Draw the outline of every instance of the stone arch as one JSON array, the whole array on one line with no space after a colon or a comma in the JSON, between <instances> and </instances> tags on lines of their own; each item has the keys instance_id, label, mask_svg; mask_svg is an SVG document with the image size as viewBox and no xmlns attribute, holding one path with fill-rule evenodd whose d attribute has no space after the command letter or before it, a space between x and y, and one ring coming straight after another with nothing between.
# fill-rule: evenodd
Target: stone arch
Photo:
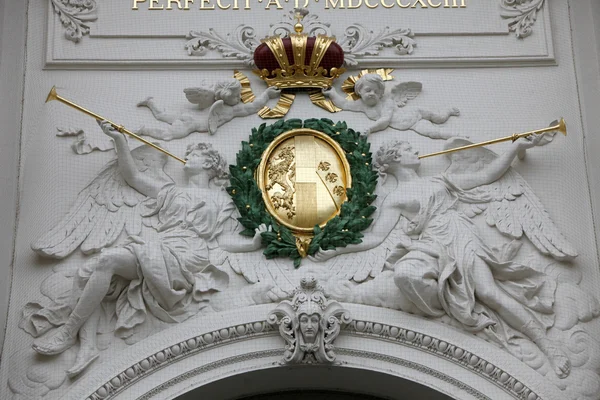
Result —
<instances>
[{"instance_id":1,"label":"stone arch","mask_svg":"<svg viewBox=\"0 0 600 400\"><path fill-rule=\"evenodd\" d=\"M504 351L480 339L444 325L398 311L352 304L343 304L351 313L354 322L345 327L335 343L337 358L334 366L311 365L291 366L280 365L285 345L277 330L268 324L266 317L275 305L269 304L202 316L156 334L124 350L90 371L70 388L64 398L77 398L89 400L124 399L150 400L161 399L175 399L195 389L200 392L216 382L227 379L249 377L252 371L262 371L274 384L279 368L296 375L299 381L324 371L345 380L350 391L357 391L355 375L374 373L387 382L412 382L442 396L459 399L499 400L503 399L546 400L559 399L560 395L547 385L542 376ZM300 385L295 388L339 390L339 385ZM385 391L368 390L366 394L390 398L398 398ZM239 395L250 395L262 390L254 390Z\"/></svg>"}]
</instances>

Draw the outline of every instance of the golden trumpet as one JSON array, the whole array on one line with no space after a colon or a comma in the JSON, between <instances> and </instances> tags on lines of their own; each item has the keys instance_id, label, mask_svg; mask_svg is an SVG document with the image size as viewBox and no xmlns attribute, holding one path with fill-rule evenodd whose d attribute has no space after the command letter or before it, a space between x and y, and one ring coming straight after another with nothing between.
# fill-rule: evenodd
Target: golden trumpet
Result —
<instances>
[{"instance_id":1,"label":"golden trumpet","mask_svg":"<svg viewBox=\"0 0 600 400\"><path fill-rule=\"evenodd\" d=\"M488 145L508 141L515 141L520 138L529 136L535 134L541 134L547 132L554 131L558 131L562 133L566 136L567 132L566 124L563 118L560 118L557 124L549 127L531 131L520 133L516 133L512 135L500 138L482 142L449 149L438 152L422 155L418 157L420 159L454 152L469 149Z\"/></svg>"},{"instance_id":2,"label":"golden trumpet","mask_svg":"<svg viewBox=\"0 0 600 400\"><path fill-rule=\"evenodd\" d=\"M121 133L124 133L158 150L184 164L187 162L183 159L178 157L168 151L153 143L147 140L128 130L122 126L118 125L111 121L68 100L64 98L57 94L55 85L53 86L46 99L46 103L53 100L57 100L86 114L94 118L99 121L106 121L112 125L112 127Z\"/></svg>"}]
</instances>

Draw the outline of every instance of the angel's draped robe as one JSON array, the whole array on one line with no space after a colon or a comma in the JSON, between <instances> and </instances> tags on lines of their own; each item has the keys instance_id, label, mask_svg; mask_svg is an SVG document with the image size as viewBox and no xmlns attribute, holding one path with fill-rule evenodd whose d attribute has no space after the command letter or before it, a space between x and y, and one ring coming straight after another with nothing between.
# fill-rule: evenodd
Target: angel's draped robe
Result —
<instances>
[{"instance_id":1,"label":"angel's draped robe","mask_svg":"<svg viewBox=\"0 0 600 400\"><path fill-rule=\"evenodd\" d=\"M182 322L196 313L207 304L206 292L224 289L228 282L228 275L210 263L208 250L217 246L216 238L223 230L225 224L232 216L236 208L224 190L215 190L177 187L170 183L159 192L156 202L148 216L156 215L158 219L157 233L154 238L146 238L142 244L133 242L125 246L135 254L138 261L138 279L130 282L126 291L117 300L117 332L129 329L143 321L147 310L163 322Z\"/></svg>"},{"instance_id":2,"label":"angel's draped robe","mask_svg":"<svg viewBox=\"0 0 600 400\"><path fill-rule=\"evenodd\" d=\"M148 205L147 217L152 217L154 230L148 230L142 237L132 236L124 246L134 254L137 260L137 278L129 281L114 275L109 291L101 306L102 312L99 332L107 332L114 329L119 337L128 338L135 333L144 336L136 327L147 321L149 312L161 322L172 323L181 322L194 315L208 305L207 293L224 289L228 283L228 275L209 262L209 250L218 246L216 239L235 212L235 206L225 191L195 188L181 188L169 183L159 193L155 202ZM51 296L52 304L46 307L31 303L26 306L22 327L37 338L53 326L59 326L66 322L75 303L74 298L83 288L93 272L93 263L87 263L72 277L75 281L73 291L64 291ZM116 315L116 325L110 322Z\"/></svg>"},{"instance_id":3,"label":"angel's draped robe","mask_svg":"<svg viewBox=\"0 0 600 400\"><path fill-rule=\"evenodd\" d=\"M420 202L419 212L411 220L409 233L418 237L402 258L391 260L396 271L395 281L404 294L424 314L431 317L438 317L447 314L469 331L476 332L493 325L496 332L489 332L506 344L517 332L502 321L500 317L477 298L474 268L489 268L499 289L522 304L533 319L546 327L553 326L553 307L556 282L543 273L531 267L511 261L513 255L506 257L490 248L481 238L474 223L458 207L458 200L468 201L469 194L457 187L446 175L429 178L427 183L422 182L416 190L423 191L414 197ZM441 303L442 310L431 305Z\"/></svg>"}]
</instances>

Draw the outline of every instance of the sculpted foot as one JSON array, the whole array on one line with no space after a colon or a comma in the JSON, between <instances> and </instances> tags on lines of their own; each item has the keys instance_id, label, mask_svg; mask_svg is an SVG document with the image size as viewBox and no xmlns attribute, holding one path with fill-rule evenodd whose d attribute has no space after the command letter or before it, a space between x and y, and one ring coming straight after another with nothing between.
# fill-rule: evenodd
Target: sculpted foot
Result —
<instances>
[{"instance_id":1,"label":"sculpted foot","mask_svg":"<svg viewBox=\"0 0 600 400\"><path fill-rule=\"evenodd\" d=\"M559 378L563 379L569 376L571 369L571 361L563 350L557 345L548 339L543 339L545 340L540 341L539 345L542 350L547 356L549 360L553 367L556 374Z\"/></svg>"},{"instance_id":2,"label":"sculpted foot","mask_svg":"<svg viewBox=\"0 0 600 400\"><path fill-rule=\"evenodd\" d=\"M154 98L150 96L151 97L148 97L142 101L141 101L138 103L137 104L138 107L141 107L148 106L149 102Z\"/></svg>"},{"instance_id":3,"label":"sculpted foot","mask_svg":"<svg viewBox=\"0 0 600 400\"><path fill-rule=\"evenodd\" d=\"M63 352L75 344L77 334L73 335L69 332L68 328L63 325L49 335L39 339L35 340L32 346L37 353L45 355L55 355Z\"/></svg>"},{"instance_id":4,"label":"sculpted foot","mask_svg":"<svg viewBox=\"0 0 600 400\"><path fill-rule=\"evenodd\" d=\"M449 110L449 115L452 116L460 116L460 112L458 108L454 107Z\"/></svg>"},{"instance_id":5,"label":"sculpted foot","mask_svg":"<svg viewBox=\"0 0 600 400\"><path fill-rule=\"evenodd\" d=\"M99 353L96 348L90 347L82 347L77 355L75 363L70 369L66 371L67 376L73 378L79 374L83 371L92 363L99 357Z\"/></svg>"}]
</instances>

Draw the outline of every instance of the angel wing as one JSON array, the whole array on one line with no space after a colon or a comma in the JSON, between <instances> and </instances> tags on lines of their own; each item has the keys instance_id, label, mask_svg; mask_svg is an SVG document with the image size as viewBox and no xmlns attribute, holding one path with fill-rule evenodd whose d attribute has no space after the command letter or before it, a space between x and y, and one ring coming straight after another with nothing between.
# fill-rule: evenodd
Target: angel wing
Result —
<instances>
[{"instance_id":1,"label":"angel wing","mask_svg":"<svg viewBox=\"0 0 600 400\"><path fill-rule=\"evenodd\" d=\"M220 125L225 122L226 118L224 118L226 104L222 100L218 100L211 106L208 115L208 130L211 135L215 133Z\"/></svg>"},{"instance_id":2,"label":"angel wing","mask_svg":"<svg viewBox=\"0 0 600 400\"><path fill-rule=\"evenodd\" d=\"M328 261L327 266L329 270L329 276L345 280L353 280L359 283L363 282L370 278L374 278L382 272L387 264L389 259L397 252L405 253L401 244L406 237L400 221L382 243L376 247L370 250L354 253L346 253L337 256Z\"/></svg>"},{"instance_id":3,"label":"angel wing","mask_svg":"<svg viewBox=\"0 0 600 400\"><path fill-rule=\"evenodd\" d=\"M410 81L408 82L403 82L396 85L391 89L391 93L392 97L395 101L398 107L404 107L408 101L414 99L421 93L422 89L422 84L419 82Z\"/></svg>"},{"instance_id":4,"label":"angel wing","mask_svg":"<svg viewBox=\"0 0 600 400\"><path fill-rule=\"evenodd\" d=\"M231 267L236 273L242 275L250 283L265 283L273 286L272 291L280 298L285 298L292 294L297 284L292 277L294 270L292 263L288 260L274 258L267 261L261 251L241 253L230 253L220 250L220 254L215 254L211 250L211 262L223 263L227 259Z\"/></svg>"},{"instance_id":5,"label":"angel wing","mask_svg":"<svg viewBox=\"0 0 600 400\"><path fill-rule=\"evenodd\" d=\"M184 92L188 101L193 104L198 104L200 109L205 109L211 106L215 101L215 91L207 87L193 87L191 88L185 88Z\"/></svg>"},{"instance_id":6,"label":"angel wing","mask_svg":"<svg viewBox=\"0 0 600 400\"><path fill-rule=\"evenodd\" d=\"M568 260L577 256L577 251L560 232L553 222L539 199L524 179L511 166L501 178L491 184L481 186L468 190L457 189L456 193L463 204L462 210L467 216L472 217L482 214L489 226L494 226L503 234L515 239L520 239L524 234L538 250L542 254L547 255L559 260ZM474 173L499 155L483 147L455 153L451 158L452 162L445 174L462 173ZM467 145L471 142L463 139L454 139L460 141ZM546 140L541 144L546 144L550 140Z\"/></svg>"},{"instance_id":7,"label":"angel wing","mask_svg":"<svg viewBox=\"0 0 600 400\"><path fill-rule=\"evenodd\" d=\"M129 186L119 172L116 160L111 160L102 170L79 194L74 204L64 218L48 232L32 243L31 248L37 253L43 256L60 259L65 258L78 248L85 254L93 253L113 244L124 230L130 235L139 235L142 228L142 215L144 203L150 199ZM172 179L161 168L139 165L145 161L143 157L148 151L148 146L143 145L131 151L132 155L142 171L158 174L157 178L168 182Z\"/></svg>"}]
</instances>

